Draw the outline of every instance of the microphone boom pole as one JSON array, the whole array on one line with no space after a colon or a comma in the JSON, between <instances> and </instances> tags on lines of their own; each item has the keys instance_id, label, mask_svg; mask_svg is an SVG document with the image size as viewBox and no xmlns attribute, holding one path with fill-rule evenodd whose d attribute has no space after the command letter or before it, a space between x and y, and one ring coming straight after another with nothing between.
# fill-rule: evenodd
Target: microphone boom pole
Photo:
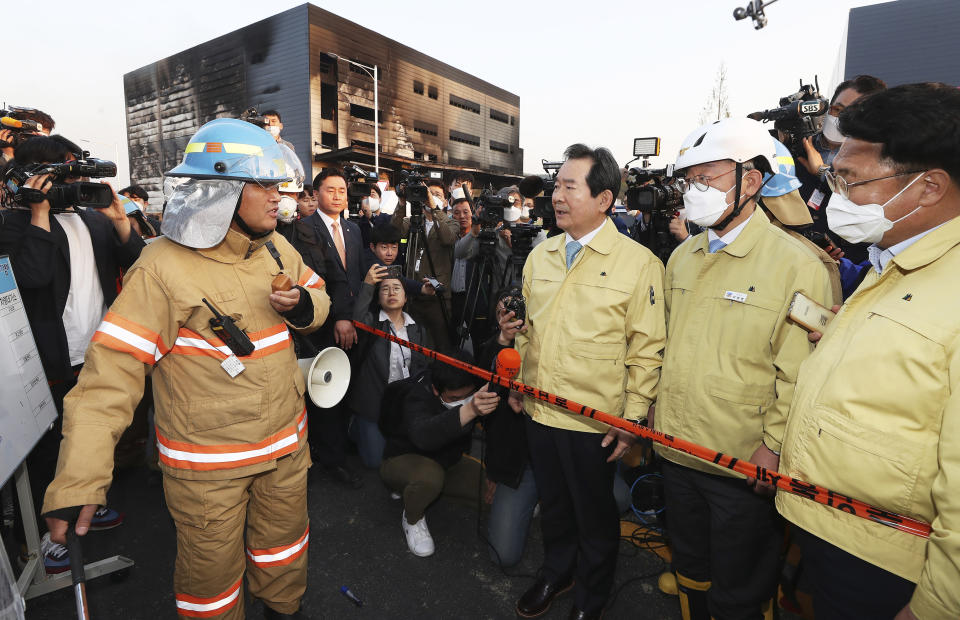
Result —
<instances>
[{"instance_id":1,"label":"microphone boom pole","mask_svg":"<svg viewBox=\"0 0 960 620\"><path fill-rule=\"evenodd\" d=\"M654 430L564 398L504 377L392 335L354 320L355 327L418 352L430 358L455 367L493 383L563 408L573 413L592 418L653 441L775 486L782 490L850 514L923 538L928 538L932 526L917 519L885 510L814 484L797 479L673 436Z\"/></svg>"}]
</instances>

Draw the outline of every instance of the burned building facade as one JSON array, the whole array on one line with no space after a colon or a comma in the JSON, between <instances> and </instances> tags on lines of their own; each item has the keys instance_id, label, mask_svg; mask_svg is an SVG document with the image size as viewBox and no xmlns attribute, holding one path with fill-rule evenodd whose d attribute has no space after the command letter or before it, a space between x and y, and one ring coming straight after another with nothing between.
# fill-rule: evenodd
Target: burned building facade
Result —
<instances>
[{"instance_id":1,"label":"burned building facade","mask_svg":"<svg viewBox=\"0 0 960 620\"><path fill-rule=\"evenodd\" d=\"M449 176L466 169L482 178L520 175L523 155L519 145L519 97L440 61L315 6L304 4L125 74L124 86L131 182L145 186L158 206L163 173L179 163L188 140L203 123L218 117L237 117L249 107L279 110L284 127L282 137L293 144L309 176L325 165L352 162L372 169L375 142L373 77L346 59L378 68L380 168L395 171L418 163Z\"/></svg>"}]
</instances>

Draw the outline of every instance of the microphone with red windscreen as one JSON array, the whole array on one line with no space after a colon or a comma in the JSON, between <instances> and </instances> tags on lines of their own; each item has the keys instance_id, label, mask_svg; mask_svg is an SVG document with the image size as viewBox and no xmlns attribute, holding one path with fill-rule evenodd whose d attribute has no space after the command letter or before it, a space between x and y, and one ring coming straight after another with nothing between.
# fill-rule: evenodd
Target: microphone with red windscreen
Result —
<instances>
[{"instance_id":1,"label":"microphone with red windscreen","mask_svg":"<svg viewBox=\"0 0 960 620\"><path fill-rule=\"evenodd\" d=\"M496 356L492 369L493 373L502 377L513 380L519 372L521 364L521 355L513 348L504 348ZM508 395L509 389L500 385L496 385L492 384L493 391L499 395L501 399L505 399Z\"/></svg>"}]
</instances>

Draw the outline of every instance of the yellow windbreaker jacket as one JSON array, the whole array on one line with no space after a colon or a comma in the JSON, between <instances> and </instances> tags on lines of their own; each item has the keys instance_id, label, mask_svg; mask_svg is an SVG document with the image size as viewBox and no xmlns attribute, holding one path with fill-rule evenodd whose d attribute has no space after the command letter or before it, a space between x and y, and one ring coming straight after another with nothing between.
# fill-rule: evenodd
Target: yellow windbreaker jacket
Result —
<instances>
[{"instance_id":1,"label":"yellow windbreaker jacket","mask_svg":"<svg viewBox=\"0 0 960 620\"><path fill-rule=\"evenodd\" d=\"M734 242L714 254L709 254L707 232L690 238L673 252L666 269L665 286L667 321L667 342L655 419L655 429L747 461L763 441L768 448L778 453L800 363L812 352L806 331L786 317L794 291L801 291L819 304L828 304L831 294L830 280L822 262L799 241L772 225L762 212L757 209ZM656 450L668 460L705 472L740 476L732 471L666 447L655 445Z\"/></svg>"},{"instance_id":2,"label":"yellow windbreaker jacket","mask_svg":"<svg viewBox=\"0 0 960 620\"><path fill-rule=\"evenodd\" d=\"M558 235L539 244L530 254L523 269L523 293L527 301L528 331L517 335L515 345L523 360L519 381L612 415L635 419L645 418L650 404L656 397L665 332L662 296L663 265L646 248L618 232L608 217L600 231L580 252L567 272L564 243L567 235ZM609 427L601 422L578 415L542 401L526 398L525 409L537 422L558 428L588 432L606 432Z\"/></svg>"},{"instance_id":3,"label":"yellow windbreaker jacket","mask_svg":"<svg viewBox=\"0 0 960 620\"><path fill-rule=\"evenodd\" d=\"M330 303L322 279L304 265L298 252L278 233L256 242L231 229L222 243L210 249L193 250L163 238L149 245L125 277L123 289L92 339L78 383L65 398L63 432L56 477L46 492L43 511L88 504L104 504L111 479L115 443L129 423L143 393L145 376L152 371L157 439L161 467L166 475L190 479L232 479L272 469L278 457L294 452L306 442L305 384L297 365L288 325L304 333L317 329L326 319ZM270 239L279 252L285 273L309 293L314 309L313 321L302 329L289 324L270 305L271 282L281 269L264 244ZM249 356L239 358L245 369L233 379L220 364L232 354L208 324L213 315L201 299L211 301L222 314L232 316L258 348Z\"/></svg>"},{"instance_id":4,"label":"yellow windbreaker jacket","mask_svg":"<svg viewBox=\"0 0 960 620\"><path fill-rule=\"evenodd\" d=\"M786 518L826 541L888 571L918 584L909 607L919 619L960 618L960 311L960 289L955 285L960 268L960 217L931 232L892 259L880 276L873 269L829 325L816 349L802 367L785 434L781 466L783 472L889 511L917 518L933 525L927 540L789 494L777 493L777 507Z\"/></svg>"}]
</instances>

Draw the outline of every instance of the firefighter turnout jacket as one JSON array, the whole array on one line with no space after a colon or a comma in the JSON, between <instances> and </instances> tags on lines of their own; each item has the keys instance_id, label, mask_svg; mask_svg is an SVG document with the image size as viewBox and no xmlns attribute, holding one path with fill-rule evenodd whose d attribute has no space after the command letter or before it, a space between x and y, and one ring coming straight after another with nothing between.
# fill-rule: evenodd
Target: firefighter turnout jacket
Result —
<instances>
[{"instance_id":1,"label":"firefighter turnout jacket","mask_svg":"<svg viewBox=\"0 0 960 620\"><path fill-rule=\"evenodd\" d=\"M113 467L114 444L128 425L142 396L145 375L152 372L159 461L164 474L174 478L200 480L235 479L275 469L277 458L296 452L306 441L305 384L298 368L288 327L305 334L318 328L328 315L329 303L323 280L304 264L295 249L277 233L255 241L231 229L221 243L210 249L194 250L162 238L146 248L124 279L123 289L93 337L78 384L65 398L62 441L56 477L46 491L43 512L89 504L105 504ZM292 325L270 306L271 281L281 271L285 273L302 287L313 303L313 317L306 325ZM203 302L204 297L237 324L257 347L253 353L238 360L244 369L233 377L222 364L233 362L232 353L210 328L212 313ZM280 253L277 261L264 245L270 240Z\"/></svg>"}]
</instances>

